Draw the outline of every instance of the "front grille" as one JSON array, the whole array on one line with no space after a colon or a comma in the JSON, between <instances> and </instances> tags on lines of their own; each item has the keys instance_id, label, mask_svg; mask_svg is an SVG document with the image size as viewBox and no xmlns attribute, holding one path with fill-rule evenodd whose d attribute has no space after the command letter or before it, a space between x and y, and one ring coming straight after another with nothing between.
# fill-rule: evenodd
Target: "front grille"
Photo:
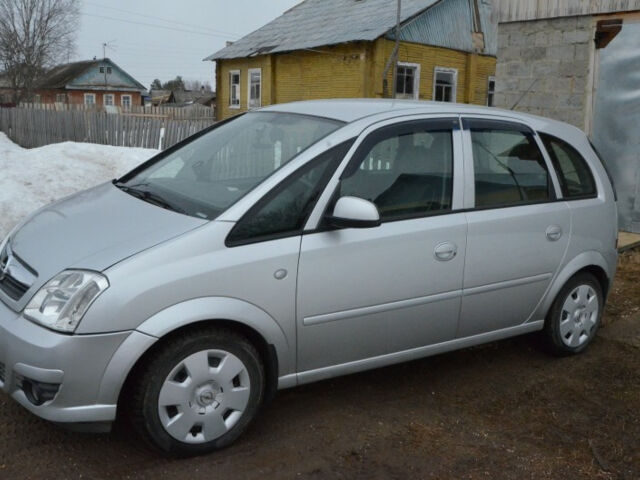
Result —
<instances>
[{"instance_id":1,"label":"front grille","mask_svg":"<svg viewBox=\"0 0 640 480\"><path fill-rule=\"evenodd\" d=\"M13 278L7 275L0 281L0 289L8 296L12 299L16 301L20 300L24 294L25 294L29 287L19 282Z\"/></svg>"},{"instance_id":2,"label":"front grille","mask_svg":"<svg viewBox=\"0 0 640 480\"><path fill-rule=\"evenodd\" d=\"M0 382L3 383L5 382L5 367L4 363L0 362Z\"/></svg>"}]
</instances>

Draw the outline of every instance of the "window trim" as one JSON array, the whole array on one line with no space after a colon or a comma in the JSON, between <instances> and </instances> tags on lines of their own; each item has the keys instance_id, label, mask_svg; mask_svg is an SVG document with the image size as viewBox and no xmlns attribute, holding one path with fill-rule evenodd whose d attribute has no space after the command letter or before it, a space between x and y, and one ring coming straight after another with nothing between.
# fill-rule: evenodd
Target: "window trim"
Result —
<instances>
[{"instance_id":1,"label":"window trim","mask_svg":"<svg viewBox=\"0 0 640 480\"><path fill-rule=\"evenodd\" d=\"M248 110L256 109L262 107L262 91L263 93L262 84L262 68L249 68L248 71L247 94L247 106ZM259 83L260 89L260 95L258 99L258 105L251 105L251 79L252 73L259 73L259 77L260 79Z\"/></svg>"},{"instance_id":2,"label":"window trim","mask_svg":"<svg viewBox=\"0 0 640 480\"><path fill-rule=\"evenodd\" d=\"M437 80L437 73L453 73L454 77L454 82L452 90L452 98L451 102L441 101L439 102L444 103L457 103L458 77L458 69L454 68L437 66L434 69L433 83L432 100L437 102L436 98Z\"/></svg>"},{"instance_id":3,"label":"window trim","mask_svg":"<svg viewBox=\"0 0 640 480\"><path fill-rule=\"evenodd\" d=\"M586 159L576 148L567 141L560 138L554 135L543 132L538 132L539 136L546 151L550 159L557 178L560 185L561 198L567 201L573 201L598 198L599 194L596 178L591 167ZM557 157L554 151L547 144L545 137L552 141L556 141L566 145L575 152L586 167L594 188L594 193L574 196L569 196L565 193L564 180L564 175L558 163Z\"/></svg>"},{"instance_id":4,"label":"window trim","mask_svg":"<svg viewBox=\"0 0 640 480\"><path fill-rule=\"evenodd\" d=\"M231 109L241 109L241 69L235 69L233 70L229 70L229 103L228 107ZM237 93L237 97L238 103L236 104L232 103L233 99L233 85L234 87L233 79L233 75L238 74Z\"/></svg>"},{"instance_id":5,"label":"window trim","mask_svg":"<svg viewBox=\"0 0 640 480\"><path fill-rule=\"evenodd\" d=\"M470 116L461 118L461 123L465 137L465 156L464 160L465 168L465 197L469 195L470 201L465 200L464 212L470 212L499 209L525 207L533 205L541 205L565 201L561 195L560 185L550 158L540 137L534 129L526 124L514 119L492 118ZM545 164L550 183L549 188L549 199L513 204L502 204L476 207L475 188L475 169L471 135L471 128L481 129L504 130L516 131L531 136L542 156Z\"/></svg>"},{"instance_id":6,"label":"window trim","mask_svg":"<svg viewBox=\"0 0 640 480\"><path fill-rule=\"evenodd\" d=\"M111 93L112 94L108 94L106 92L103 96L103 105L106 106L115 106L115 95ZM106 102L107 97L110 97L112 102L112 103L108 105Z\"/></svg>"},{"instance_id":7,"label":"window trim","mask_svg":"<svg viewBox=\"0 0 640 480\"><path fill-rule=\"evenodd\" d=\"M132 99L132 95L128 94L122 94L121 97L121 106L127 108L131 108L133 105ZM127 107L125 106L124 101L125 97L129 99L129 106ZM115 102L114 103L115 105Z\"/></svg>"},{"instance_id":8,"label":"window trim","mask_svg":"<svg viewBox=\"0 0 640 480\"><path fill-rule=\"evenodd\" d=\"M417 63L403 62L397 62L398 67L412 68L415 70L413 82L413 92L412 99L417 100L419 99L420 89L421 64ZM399 94L397 91L397 79L396 81L396 90L394 93L394 98L402 98L406 97L406 94ZM397 78L397 69L394 73ZM398 95L403 95L404 97L398 97Z\"/></svg>"},{"instance_id":9,"label":"window trim","mask_svg":"<svg viewBox=\"0 0 640 480\"><path fill-rule=\"evenodd\" d=\"M91 105L96 106L96 94L94 93L84 93L84 105ZM93 102L92 103L88 103L87 100L88 98L92 98L93 100Z\"/></svg>"},{"instance_id":10,"label":"window trim","mask_svg":"<svg viewBox=\"0 0 640 480\"><path fill-rule=\"evenodd\" d=\"M489 76L487 82L487 100L486 105L490 107L494 107L495 105L496 82L496 76ZM492 95L493 100L492 104L489 103L489 99ZM493 81L493 91L491 88L491 84Z\"/></svg>"}]
</instances>

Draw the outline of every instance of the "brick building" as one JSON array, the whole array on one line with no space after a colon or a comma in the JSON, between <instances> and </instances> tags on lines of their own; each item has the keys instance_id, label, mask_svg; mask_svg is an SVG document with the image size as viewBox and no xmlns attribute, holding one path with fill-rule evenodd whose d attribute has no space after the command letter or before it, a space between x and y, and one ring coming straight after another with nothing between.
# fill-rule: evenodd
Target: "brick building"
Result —
<instances>
[{"instance_id":1,"label":"brick building","mask_svg":"<svg viewBox=\"0 0 640 480\"><path fill-rule=\"evenodd\" d=\"M495 102L498 106L553 118L573 124L587 132L611 170L618 192L619 223L622 230L640 233L640 137L637 132L640 119L640 0L495 0L499 18L498 55Z\"/></svg>"}]
</instances>

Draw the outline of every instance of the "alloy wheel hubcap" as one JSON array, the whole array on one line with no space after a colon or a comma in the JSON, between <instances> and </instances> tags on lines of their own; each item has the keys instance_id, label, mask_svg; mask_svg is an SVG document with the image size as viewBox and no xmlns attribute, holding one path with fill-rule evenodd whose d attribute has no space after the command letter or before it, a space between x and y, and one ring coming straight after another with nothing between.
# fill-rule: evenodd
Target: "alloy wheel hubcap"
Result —
<instances>
[{"instance_id":1,"label":"alloy wheel hubcap","mask_svg":"<svg viewBox=\"0 0 640 480\"><path fill-rule=\"evenodd\" d=\"M247 368L237 356L222 350L205 350L190 355L177 364L169 374L161 388L158 400L158 413L164 429L175 439L187 443L204 443L217 439L233 428L247 408L250 394L250 383Z\"/></svg>"},{"instance_id":2,"label":"alloy wheel hubcap","mask_svg":"<svg viewBox=\"0 0 640 480\"><path fill-rule=\"evenodd\" d=\"M599 306L598 297L594 289L588 285L580 285L573 290L566 298L562 308L560 322L560 333L563 343L568 346L574 348L579 347L589 340L593 334L598 320L599 312Z\"/></svg>"}]
</instances>

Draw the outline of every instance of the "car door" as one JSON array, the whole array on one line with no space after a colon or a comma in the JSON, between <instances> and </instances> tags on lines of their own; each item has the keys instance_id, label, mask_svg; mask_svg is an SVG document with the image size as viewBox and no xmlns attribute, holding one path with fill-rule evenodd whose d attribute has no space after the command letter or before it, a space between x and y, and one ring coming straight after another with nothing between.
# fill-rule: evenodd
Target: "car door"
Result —
<instances>
[{"instance_id":1,"label":"car door","mask_svg":"<svg viewBox=\"0 0 640 480\"><path fill-rule=\"evenodd\" d=\"M315 231L303 234L298 273L297 309L298 372L314 371L317 378L330 375L333 367L341 364L342 373L372 364L363 360L376 358L380 365L389 361L379 356L454 339L456 331L460 306L466 235L465 214L454 212L462 206L462 165L453 161L462 152L458 118L432 118L381 126L364 133L354 154L333 180L324 196L333 198L323 207L330 213L338 197L355 196L373 202L379 210L382 224L374 228L331 228L320 221Z\"/></svg>"},{"instance_id":2,"label":"car door","mask_svg":"<svg viewBox=\"0 0 640 480\"><path fill-rule=\"evenodd\" d=\"M467 214L468 232L461 317L457 336L461 338L517 326L531 320L543 320L531 317L557 272L567 249L571 232L570 212L565 202L556 200L559 190L557 181L548 160L543 154L537 134L525 124L467 117L464 122L466 188L465 201L469 210Z\"/></svg>"}]
</instances>

